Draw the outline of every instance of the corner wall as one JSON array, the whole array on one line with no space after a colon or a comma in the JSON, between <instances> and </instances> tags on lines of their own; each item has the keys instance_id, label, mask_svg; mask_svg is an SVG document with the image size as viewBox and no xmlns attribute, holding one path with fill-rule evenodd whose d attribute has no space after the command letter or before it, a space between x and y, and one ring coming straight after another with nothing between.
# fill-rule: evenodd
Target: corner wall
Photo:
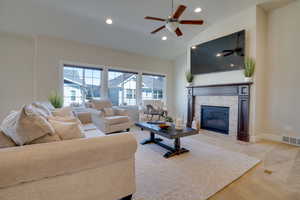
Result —
<instances>
[{"instance_id":1,"label":"corner wall","mask_svg":"<svg viewBox=\"0 0 300 200\"><path fill-rule=\"evenodd\" d=\"M300 137L300 125L299 121L300 111L300 95L299 91L300 81L300 66L299 61L300 55L299 51L300 43L300 27L299 23L300 15L300 1L295 1L281 8L271 11L268 15L268 36L267 56L268 60L267 64L268 68L266 72L266 87L267 87L265 95L266 119L264 125L264 138L276 140L280 140L282 135L287 135Z\"/></svg>"}]
</instances>

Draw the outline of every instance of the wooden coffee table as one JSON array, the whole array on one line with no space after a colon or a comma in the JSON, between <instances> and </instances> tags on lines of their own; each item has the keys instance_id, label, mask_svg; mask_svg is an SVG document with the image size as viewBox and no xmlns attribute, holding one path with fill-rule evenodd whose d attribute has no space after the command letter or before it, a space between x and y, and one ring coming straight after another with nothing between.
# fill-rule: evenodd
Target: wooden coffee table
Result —
<instances>
[{"instance_id":1,"label":"wooden coffee table","mask_svg":"<svg viewBox=\"0 0 300 200\"><path fill-rule=\"evenodd\" d=\"M141 144L144 145L152 143L156 144L168 150L169 150L164 156L165 158L169 158L178 155L189 152L190 151L184 148L181 148L181 145L180 138L183 137L194 135L198 134L198 131L194 129L190 128L185 128L182 130L177 130L173 127L171 127L167 130L165 130L161 129L158 125L145 122L139 122L134 125L139 126L142 130L146 130L150 131L150 138L142 142ZM174 139L174 147L171 147L161 142L164 140L160 138L156 138L155 135L159 135L168 139Z\"/></svg>"}]
</instances>

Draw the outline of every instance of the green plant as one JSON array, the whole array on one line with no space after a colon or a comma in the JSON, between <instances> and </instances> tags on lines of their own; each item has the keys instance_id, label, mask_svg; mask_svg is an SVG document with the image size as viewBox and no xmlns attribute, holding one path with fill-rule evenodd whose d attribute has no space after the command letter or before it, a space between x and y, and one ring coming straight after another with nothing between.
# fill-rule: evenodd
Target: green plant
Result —
<instances>
[{"instance_id":1,"label":"green plant","mask_svg":"<svg viewBox=\"0 0 300 200\"><path fill-rule=\"evenodd\" d=\"M166 123L167 122L173 123L174 121L172 117L166 116L165 119Z\"/></svg>"},{"instance_id":2,"label":"green plant","mask_svg":"<svg viewBox=\"0 0 300 200\"><path fill-rule=\"evenodd\" d=\"M49 99L50 103L56 108L62 108L63 106L63 97L58 94L58 92L52 92L48 99Z\"/></svg>"},{"instance_id":3,"label":"green plant","mask_svg":"<svg viewBox=\"0 0 300 200\"><path fill-rule=\"evenodd\" d=\"M254 59L249 57L248 56L245 60L245 64L244 62L245 68L244 73L245 77L252 77L254 73L256 64Z\"/></svg>"},{"instance_id":4,"label":"green plant","mask_svg":"<svg viewBox=\"0 0 300 200\"><path fill-rule=\"evenodd\" d=\"M190 83L192 83L194 78L193 74L192 73L188 71L188 72L185 73L187 82Z\"/></svg>"}]
</instances>

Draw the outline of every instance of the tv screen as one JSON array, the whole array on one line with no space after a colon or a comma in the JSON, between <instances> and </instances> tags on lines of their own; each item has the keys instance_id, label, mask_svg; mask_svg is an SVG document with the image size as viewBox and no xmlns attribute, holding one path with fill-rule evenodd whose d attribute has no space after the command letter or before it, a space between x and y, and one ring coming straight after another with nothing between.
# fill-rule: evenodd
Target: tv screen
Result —
<instances>
[{"instance_id":1,"label":"tv screen","mask_svg":"<svg viewBox=\"0 0 300 200\"><path fill-rule=\"evenodd\" d=\"M202 74L218 72L230 71L243 69L244 67L245 40L245 30L237 32L230 35L207 42L191 48L191 70L192 74Z\"/></svg>"}]
</instances>

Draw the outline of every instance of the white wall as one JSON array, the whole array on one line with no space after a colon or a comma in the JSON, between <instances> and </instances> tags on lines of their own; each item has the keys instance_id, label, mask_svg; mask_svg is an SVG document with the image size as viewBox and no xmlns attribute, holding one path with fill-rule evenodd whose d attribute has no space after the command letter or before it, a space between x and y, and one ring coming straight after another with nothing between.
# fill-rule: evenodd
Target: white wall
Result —
<instances>
[{"instance_id":1,"label":"white wall","mask_svg":"<svg viewBox=\"0 0 300 200\"><path fill-rule=\"evenodd\" d=\"M177 57L177 58L174 62L174 92L173 92L175 97L174 100L175 116L178 118L187 119L187 88L186 90L187 83L185 77L185 73L187 69L187 56L185 53L184 55Z\"/></svg>"},{"instance_id":2,"label":"white wall","mask_svg":"<svg viewBox=\"0 0 300 200\"><path fill-rule=\"evenodd\" d=\"M299 50L300 44L300 27L299 23L300 15L300 1L296 1L284 7L271 11L268 16L268 45L267 50L268 54L268 71L266 75L267 86L266 95L266 112L265 133L273 135L272 138L285 134L300 136L300 125L299 121L300 111L300 95L299 91L300 81L299 74L300 76L300 64L299 60L300 56Z\"/></svg>"},{"instance_id":3,"label":"white wall","mask_svg":"<svg viewBox=\"0 0 300 200\"><path fill-rule=\"evenodd\" d=\"M252 140L260 138L279 140L283 134L300 136L300 125L299 121L300 111L300 94L298 90L300 83L299 75L300 73L299 61L300 31L299 21L300 17L300 1L295 1L283 7L267 12L258 6L249 9L210 27L202 32L191 41L187 50L186 59L184 55L177 58L175 62L175 73L174 80L179 83L184 82L185 78L183 72L189 69L190 63L190 54L189 50L192 45L198 44L244 29L247 31L247 55L256 59L257 65L251 92L250 134ZM223 83L244 82L242 71L237 71L233 72L227 72L195 76L195 85L202 85ZM175 102L177 115L182 115L186 113L186 95L182 96L185 88L175 84L174 91L176 98ZM185 59L188 61L183 65Z\"/></svg>"},{"instance_id":4,"label":"white wall","mask_svg":"<svg viewBox=\"0 0 300 200\"><path fill-rule=\"evenodd\" d=\"M31 37L27 37L19 36L12 34L0 33L0 119L1 119L12 110L19 109L22 105L32 101L33 99L33 71L34 43Z\"/></svg>"},{"instance_id":5,"label":"white wall","mask_svg":"<svg viewBox=\"0 0 300 200\"><path fill-rule=\"evenodd\" d=\"M23 104L31 102L33 100L47 100L50 93L54 90L59 90L62 86L60 80L60 67L61 61L66 61L86 64L111 66L115 68L154 73L167 75L167 104L171 112L173 109L173 98L172 93L173 89L172 85L173 81L173 64L171 61L154 58L96 46L84 44L72 41L68 41L61 39L39 36L34 38L19 36L11 34L0 34L0 64L1 68L0 73L1 98L0 109L0 121L5 116L8 111L19 108Z\"/></svg>"},{"instance_id":6,"label":"white wall","mask_svg":"<svg viewBox=\"0 0 300 200\"><path fill-rule=\"evenodd\" d=\"M233 16L213 25L209 27L205 30L199 33L194 39L190 41L187 47L187 51L185 56L181 56L176 59L175 63L176 73L174 79L177 82L185 82L185 77L183 72L189 71L190 63L190 50L191 46L200 44L241 30L246 30L246 54L251 57L256 58L256 14L257 7L252 7L248 9L240 12ZM232 83L243 82L244 80L243 71L241 70L234 71L215 73L200 75L195 75L194 85L204 85L215 84ZM185 98L187 98L186 95L182 96L183 91L183 87L175 87L175 94L176 98L180 98L180 101L176 100L178 103L176 107L176 115L183 116L181 115L186 115L186 109L187 107ZM251 107L250 124L251 124L250 131L251 136L253 136L254 132L253 128L255 123L254 110L255 112L254 106ZM253 102L255 98L255 92L253 93L255 90L256 84L252 86L252 93L253 98L250 100ZM184 65L184 57L186 57L186 62ZM178 102L182 102L181 104Z\"/></svg>"},{"instance_id":7,"label":"white wall","mask_svg":"<svg viewBox=\"0 0 300 200\"><path fill-rule=\"evenodd\" d=\"M45 37L37 37L37 49L38 54L37 59L37 98L40 100L47 99L51 91L60 87L59 74L59 65L61 61L77 62L82 63L88 63L88 64L101 66L102 65L122 69L132 70L140 72L147 72L167 75L167 86L166 90L167 104L171 112L173 109L173 98L172 94L173 72L173 63L170 61L130 53L104 48L98 46L88 45L72 41L69 41L55 38Z\"/></svg>"}]
</instances>

